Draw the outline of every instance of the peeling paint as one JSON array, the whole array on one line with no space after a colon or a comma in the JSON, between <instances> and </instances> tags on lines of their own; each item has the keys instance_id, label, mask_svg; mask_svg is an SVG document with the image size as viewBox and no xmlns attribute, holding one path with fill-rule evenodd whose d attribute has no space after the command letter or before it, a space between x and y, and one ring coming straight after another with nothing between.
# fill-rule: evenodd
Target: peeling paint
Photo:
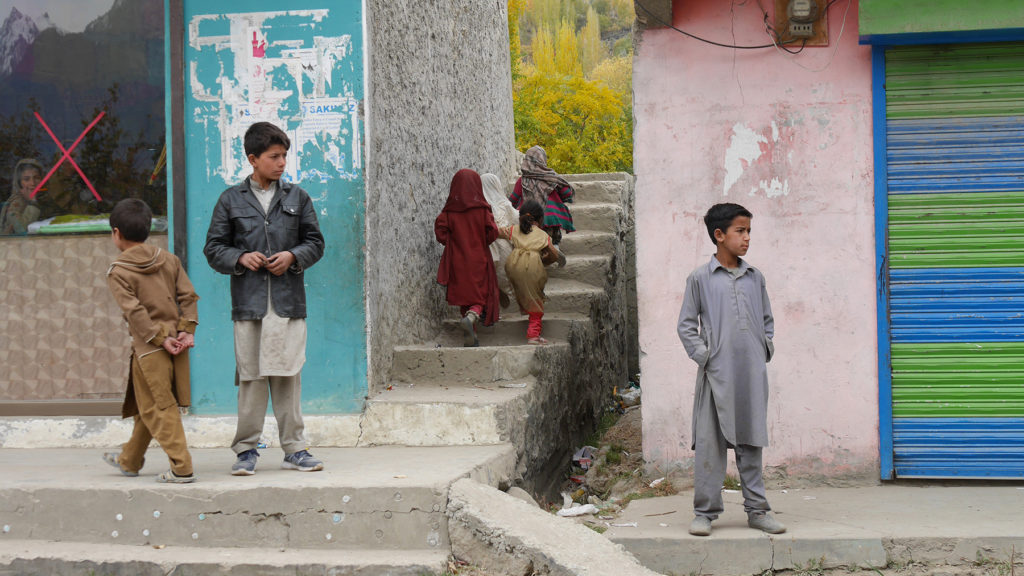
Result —
<instances>
[{"instance_id":1,"label":"peeling paint","mask_svg":"<svg viewBox=\"0 0 1024 576\"><path fill-rule=\"evenodd\" d=\"M280 37L294 34L293 27L276 24L277 19L306 18L313 29L327 16L328 10L297 10L278 12L261 12L194 16L188 24L189 44L207 62L216 61L219 72L214 83L206 82L195 60L189 62L190 90L195 101L210 103L210 108L198 109L192 122L208 128L213 123L220 138L207 140L206 158L218 158L211 147L220 147L219 162L207 162L207 178L218 175L226 182L235 182L247 176L250 167L233 152L249 126L259 120L269 121L285 128L292 140L296 153L288 155L285 180L325 182L334 178L353 180L361 176L361 143L359 137L359 102L342 75L336 73L353 53L353 38L347 34L333 37L314 35L310 41L304 38ZM202 35L202 22L225 21L229 23L230 35ZM345 138L350 129L355 136Z\"/></svg>"},{"instance_id":2,"label":"peeling paint","mask_svg":"<svg viewBox=\"0 0 1024 576\"><path fill-rule=\"evenodd\" d=\"M760 157L762 153L761 144L768 142L767 138L738 122L733 128L729 147L726 151L724 165L726 173L723 185L723 195L728 195L730 190L741 177L745 167Z\"/></svg>"},{"instance_id":3,"label":"peeling paint","mask_svg":"<svg viewBox=\"0 0 1024 576\"><path fill-rule=\"evenodd\" d=\"M750 190L750 195L753 197L758 190L763 191L768 198L774 198L780 196L784 196L789 194L789 180L780 181L778 178L774 177L770 181L764 180L760 180L758 186Z\"/></svg>"}]
</instances>

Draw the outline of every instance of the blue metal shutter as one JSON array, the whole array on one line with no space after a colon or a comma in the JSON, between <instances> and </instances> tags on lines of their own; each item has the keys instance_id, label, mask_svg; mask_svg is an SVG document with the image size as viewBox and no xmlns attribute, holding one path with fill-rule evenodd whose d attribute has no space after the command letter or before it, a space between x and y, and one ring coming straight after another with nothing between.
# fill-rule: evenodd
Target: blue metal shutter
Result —
<instances>
[{"instance_id":1,"label":"blue metal shutter","mask_svg":"<svg viewBox=\"0 0 1024 576\"><path fill-rule=\"evenodd\" d=\"M894 463L896 477L1024 478L1024 43L1003 43L889 48L885 55L886 143L888 210L887 245Z\"/></svg>"}]
</instances>

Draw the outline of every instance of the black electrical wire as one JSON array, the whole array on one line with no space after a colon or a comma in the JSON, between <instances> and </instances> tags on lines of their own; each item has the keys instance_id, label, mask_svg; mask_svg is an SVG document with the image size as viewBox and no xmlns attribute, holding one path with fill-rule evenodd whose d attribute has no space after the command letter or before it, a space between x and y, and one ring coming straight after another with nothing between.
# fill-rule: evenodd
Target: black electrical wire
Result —
<instances>
[{"instance_id":1,"label":"black electrical wire","mask_svg":"<svg viewBox=\"0 0 1024 576\"><path fill-rule=\"evenodd\" d=\"M646 13L661 25L668 27L690 38L713 45L726 48L741 49L764 49L776 47L790 54L798 54L802 52L806 46L806 38L802 39L800 48L796 50L791 50L785 46L789 43L796 43L795 39L785 42L778 41L779 37L772 26L768 25L768 14L765 10L764 17L766 29L777 41L772 44L749 46L745 46L731 45L708 40L687 32L661 19L647 8L638 0L634 0L634 4ZM826 11L839 0L831 0L824 9Z\"/></svg>"},{"instance_id":2,"label":"black electrical wire","mask_svg":"<svg viewBox=\"0 0 1024 576\"><path fill-rule=\"evenodd\" d=\"M802 52L806 46L806 38L804 38L799 49L795 50L789 50L785 45L778 44L778 47L782 50L790 54L794 55L798 54Z\"/></svg>"},{"instance_id":3,"label":"black electrical wire","mask_svg":"<svg viewBox=\"0 0 1024 576\"><path fill-rule=\"evenodd\" d=\"M634 0L634 4L650 16L661 25L668 27L686 36L705 43L725 48L742 49L760 49L773 48L776 44L771 44L751 46L742 46L725 44L705 39L692 34L674 26L670 23L666 22L653 13L648 9L638 0Z\"/></svg>"},{"instance_id":4,"label":"black electrical wire","mask_svg":"<svg viewBox=\"0 0 1024 576\"><path fill-rule=\"evenodd\" d=\"M769 15L767 11L764 11L764 17L763 19L765 27L767 33L776 40L776 46L783 51L793 55L801 53L806 46L807 40L803 37L800 48L796 50L792 50L786 47L783 43L779 42L779 35L772 25L768 22Z\"/></svg>"}]
</instances>

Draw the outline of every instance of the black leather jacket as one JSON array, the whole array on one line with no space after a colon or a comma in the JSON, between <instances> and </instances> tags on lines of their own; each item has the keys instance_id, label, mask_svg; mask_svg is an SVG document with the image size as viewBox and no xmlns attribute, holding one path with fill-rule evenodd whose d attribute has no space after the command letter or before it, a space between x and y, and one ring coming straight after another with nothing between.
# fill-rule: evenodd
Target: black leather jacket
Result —
<instances>
[{"instance_id":1,"label":"black leather jacket","mask_svg":"<svg viewBox=\"0 0 1024 576\"><path fill-rule=\"evenodd\" d=\"M305 318L307 313L303 273L323 256L324 242L310 197L301 187L280 181L267 214L251 190L247 180L224 191L215 206L205 244L204 253L211 267L218 272L231 275L232 321L262 319L267 311L267 282L276 314L286 318ZM296 256L296 262L282 276L275 276L263 268L256 271L248 270L238 263L239 257L246 252L258 251L268 256L286 249Z\"/></svg>"}]
</instances>

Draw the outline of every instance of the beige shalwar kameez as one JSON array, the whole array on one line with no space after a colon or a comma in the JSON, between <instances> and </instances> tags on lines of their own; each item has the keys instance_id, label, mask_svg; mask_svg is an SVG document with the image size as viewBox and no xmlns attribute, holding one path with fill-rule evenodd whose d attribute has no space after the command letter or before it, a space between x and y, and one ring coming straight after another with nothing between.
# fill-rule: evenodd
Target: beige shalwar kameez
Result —
<instances>
[{"instance_id":1,"label":"beige shalwar kameez","mask_svg":"<svg viewBox=\"0 0 1024 576\"><path fill-rule=\"evenodd\" d=\"M518 226L513 226L501 230L501 236L510 240L514 249L506 260L505 269L522 314L532 314L543 313L545 297L544 290L547 279L547 274L541 258L541 250L551 245L551 238L538 226L533 226L529 233L524 234Z\"/></svg>"}]
</instances>

